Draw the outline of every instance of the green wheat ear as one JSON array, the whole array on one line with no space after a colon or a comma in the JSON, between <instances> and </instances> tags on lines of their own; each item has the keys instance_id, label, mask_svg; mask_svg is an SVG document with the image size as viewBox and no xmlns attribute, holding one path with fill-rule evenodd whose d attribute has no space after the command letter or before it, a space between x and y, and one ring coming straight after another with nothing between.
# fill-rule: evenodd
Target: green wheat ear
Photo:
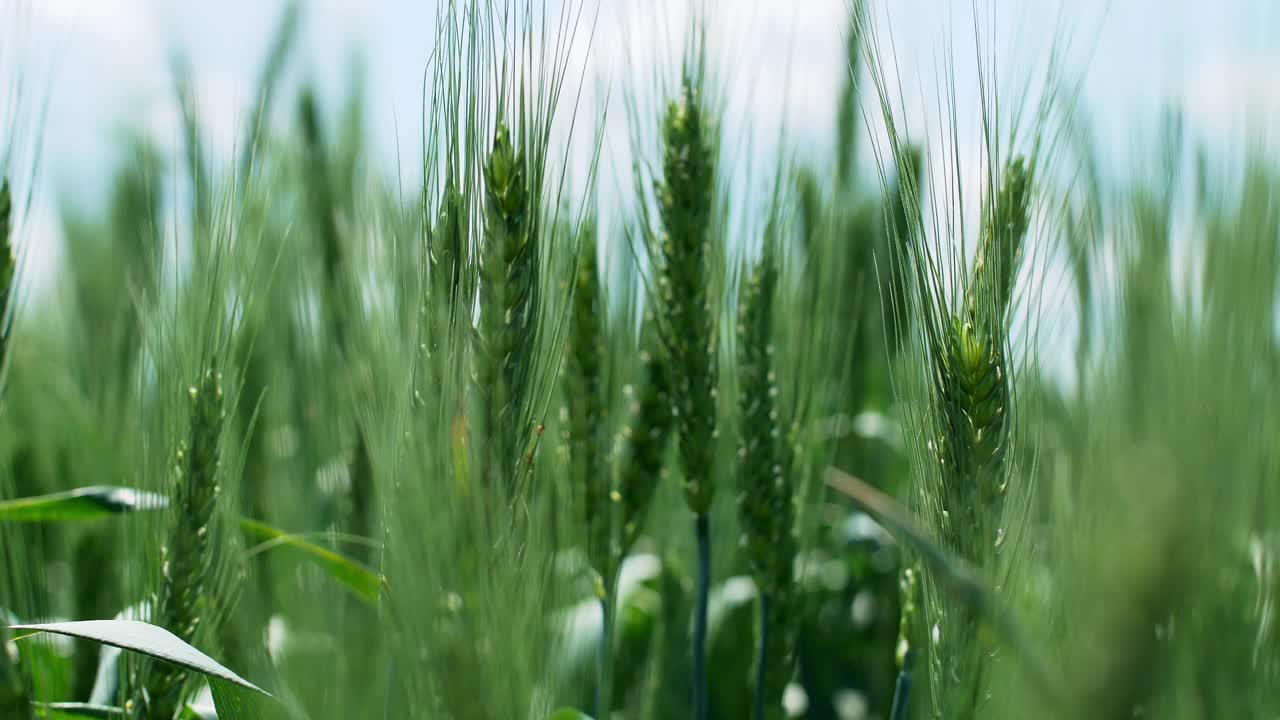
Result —
<instances>
[{"instance_id":1,"label":"green wheat ear","mask_svg":"<svg viewBox=\"0 0 1280 720\"><path fill-rule=\"evenodd\" d=\"M16 258L12 245L13 218L11 189L7 178L0 181L0 371L2 371L8 355L9 335L9 323L5 316L11 303L16 271Z\"/></svg>"},{"instance_id":2,"label":"green wheat ear","mask_svg":"<svg viewBox=\"0 0 1280 720\"><path fill-rule=\"evenodd\" d=\"M772 329L777 270L771 252L752 271L743 289L738 344L741 417L740 427L739 474L741 485L738 506L747 553L762 593L789 589L795 552L793 492L789 471L791 464L778 407L778 386L774 358L775 350Z\"/></svg>"},{"instance_id":3,"label":"green wheat ear","mask_svg":"<svg viewBox=\"0 0 1280 720\"><path fill-rule=\"evenodd\" d=\"M688 77L683 82L680 98L668 104L662 127L663 179L656 187L662 230L659 248L661 264L658 292L660 324L672 366L669 378L677 410L676 419L688 506L698 515L709 511L713 497L712 470L716 416L715 388L717 371L714 317L709 286L715 175L713 135L698 90Z\"/></svg>"},{"instance_id":4,"label":"green wheat ear","mask_svg":"<svg viewBox=\"0 0 1280 720\"><path fill-rule=\"evenodd\" d=\"M738 509L746 550L761 597L761 628L757 658L756 719L779 713L782 694L789 677L788 670L793 652L796 613L793 574L796 552L793 464L780 415L773 324L778 272L775 250L771 244L744 284L738 333L740 416L739 478L741 482Z\"/></svg>"},{"instance_id":5,"label":"green wheat ear","mask_svg":"<svg viewBox=\"0 0 1280 720\"><path fill-rule=\"evenodd\" d=\"M1010 305L1015 276L1029 222L1030 172L1024 159L1018 156L1008 164L998 195L984 208L981 241L976 256L967 309L971 317L979 313L977 303L988 303L994 321L1002 320Z\"/></svg>"},{"instance_id":6,"label":"green wheat ear","mask_svg":"<svg viewBox=\"0 0 1280 720\"><path fill-rule=\"evenodd\" d=\"M929 282L921 289L926 342L933 387L930 423L934 434L928 450L937 466L938 525L945 544L979 569L993 571L1000 544L1009 476L1006 460L1012 392L1007 359L1009 342L1010 300L1028 224L1031 172L1021 158L1008 163L997 193L985 200L980 246L954 310ZM971 717L981 702L988 653L971 614L962 609L955 616L945 615L943 638L937 652L930 652L934 676L949 679L940 686L949 709L959 717Z\"/></svg>"},{"instance_id":7,"label":"green wheat ear","mask_svg":"<svg viewBox=\"0 0 1280 720\"><path fill-rule=\"evenodd\" d=\"M509 486L518 473L525 435L523 415L530 392L537 328L538 250L536 232L536 209L529 206L526 158L512 141L507 125L499 123L485 169L486 202L481 269L479 348L476 376L487 426L485 436L491 444L489 482Z\"/></svg>"},{"instance_id":8,"label":"green wheat ear","mask_svg":"<svg viewBox=\"0 0 1280 720\"><path fill-rule=\"evenodd\" d=\"M659 329L664 345L682 468L686 503L693 512L698 562L698 574L692 637L694 717L703 720L709 717L705 654L710 576L710 510L714 496L713 469L716 444L717 403L716 398L717 375L716 308L718 301L709 290L721 254L712 232L716 192L716 135L701 94L702 79L691 75L686 67L678 99L668 102L661 128L662 176L654 187L662 235L652 240L651 251L658 269L657 302Z\"/></svg>"},{"instance_id":9,"label":"green wheat ear","mask_svg":"<svg viewBox=\"0 0 1280 720\"><path fill-rule=\"evenodd\" d=\"M574 487L581 497L580 511L586 528L586 545L589 561L608 587L612 579L613 533L611 491L602 445L605 405L602 381L602 353L604 336L601 325L604 310L597 265L595 235L592 223L587 223L583 233L587 240L581 243L575 280L568 346L565 362L565 375L567 396L569 453Z\"/></svg>"},{"instance_id":10,"label":"green wheat ear","mask_svg":"<svg viewBox=\"0 0 1280 720\"><path fill-rule=\"evenodd\" d=\"M155 622L188 643L193 642L210 611L207 586L212 574L214 520L219 491L220 446L225 414L220 372L208 370L203 375L199 384L188 389L191 404L189 436L176 452L175 479L169 496L173 515L167 543L162 548L162 581L153 616ZM134 710L147 720L171 720L180 705L187 671L168 664L152 664L144 680L142 692L136 693L132 701Z\"/></svg>"},{"instance_id":11,"label":"green wheat ear","mask_svg":"<svg viewBox=\"0 0 1280 720\"><path fill-rule=\"evenodd\" d=\"M986 207L980 245L962 303L963 311L945 321L945 327L935 327L930 341L935 387L942 431L933 448L942 473L945 509L944 535L963 557L982 567L994 546L1006 493L1003 461L1007 443L1007 420L1010 392L1007 362L1008 314L1014 279L1028 225L1030 178L1025 162L1020 157L1009 163L999 193Z\"/></svg>"},{"instance_id":12,"label":"green wheat ear","mask_svg":"<svg viewBox=\"0 0 1280 720\"><path fill-rule=\"evenodd\" d=\"M10 185L8 179L2 179L0 183L0 250L4 256L4 266L0 271L0 294L6 297L11 286L15 268L14 267L12 247L12 197Z\"/></svg>"},{"instance_id":13,"label":"green wheat ear","mask_svg":"<svg viewBox=\"0 0 1280 720\"><path fill-rule=\"evenodd\" d=\"M11 661L5 646L9 640L7 631L0 630L0 710L8 717L24 718L32 716L24 681L17 668ZM12 227L12 196L8 178L0 179L0 304L0 316L7 309L15 275L16 263L11 243ZM0 318L0 352L0 372L2 372L8 349L8 323Z\"/></svg>"},{"instance_id":14,"label":"green wheat ear","mask_svg":"<svg viewBox=\"0 0 1280 720\"><path fill-rule=\"evenodd\" d=\"M445 182L438 216L430 237L430 255L429 298L431 303L432 323L438 323L439 318L452 318L454 308L461 291L461 274L465 256L468 227L465 200L451 174ZM435 329L430 340L433 344L438 343L444 332L443 328L433 325Z\"/></svg>"},{"instance_id":15,"label":"green wheat ear","mask_svg":"<svg viewBox=\"0 0 1280 720\"><path fill-rule=\"evenodd\" d=\"M640 384L624 386L627 420L621 431L620 446L624 458L619 476L617 502L621 504L621 534L620 559L627 555L640 535L659 483L666 473L664 463L673 420L667 365L646 350L641 352L642 378Z\"/></svg>"}]
</instances>

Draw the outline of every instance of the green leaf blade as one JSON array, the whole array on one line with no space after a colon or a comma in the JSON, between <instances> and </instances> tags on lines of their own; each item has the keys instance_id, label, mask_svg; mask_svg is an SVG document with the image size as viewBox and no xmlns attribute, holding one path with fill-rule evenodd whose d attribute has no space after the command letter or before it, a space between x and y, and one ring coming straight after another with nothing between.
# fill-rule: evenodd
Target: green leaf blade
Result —
<instances>
[{"instance_id":1,"label":"green leaf blade","mask_svg":"<svg viewBox=\"0 0 1280 720\"><path fill-rule=\"evenodd\" d=\"M167 506L167 498L161 495L125 487L109 486L91 486L63 492L4 501L0 502L0 522L45 522L90 520L134 512L161 509Z\"/></svg>"},{"instance_id":2,"label":"green leaf blade","mask_svg":"<svg viewBox=\"0 0 1280 720\"><path fill-rule=\"evenodd\" d=\"M125 717L124 709L113 706L74 702L56 702L52 703L33 703L38 717L50 720L64 720L117 719Z\"/></svg>"},{"instance_id":3,"label":"green leaf blade","mask_svg":"<svg viewBox=\"0 0 1280 720\"><path fill-rule=\"evenodd\" d=\"M269 696L267 693L161 627L140 621L122 620L95 620L9 626L13 630L54 633L92 641L139 653Z\"/></svg>"},{"instance_id":4,"label":"green leaf blade","mask_svg":"<svg viewBox=\"0 0 1280 720\"><path fill-rule=\"evenodd\" d=\"M294 535L261 522L243 517L240 521L240 527L247 535L263 544L290 548L300 553L307 559L317 565L333 578L347 587L358 597L370 605L377 605L385 580L374 571L340 554Z\"/></svg>"}]
</instances>

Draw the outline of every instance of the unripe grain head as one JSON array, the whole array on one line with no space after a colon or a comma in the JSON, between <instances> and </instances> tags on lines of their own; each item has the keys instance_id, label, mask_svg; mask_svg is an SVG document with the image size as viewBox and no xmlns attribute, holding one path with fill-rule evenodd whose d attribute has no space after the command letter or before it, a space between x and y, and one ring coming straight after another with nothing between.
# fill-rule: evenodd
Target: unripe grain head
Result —
<instances>
[{"instance_id":1,"label":"unripe grain head","mask_svg":"<svg viewBox=\"0 0 1280 720\"><path fill-rule=\"evenodd\" d=\"M486 424L486 436L493 445L488 459L490 483L509 483L515 478L523 459L525 420L534 369L537 339L539 266L536 214L529 195L527 157L505 124L499 123L485 169L486 203L481 263L480 312L476 377Z\"/></svg>"},{"instance_id":2,"label":"unripe grain head","mask_svg":"<svg viewBox=\"0 0 1280 720\"><path fill-rule=\"evenodd\" d=\"M791 473L791 459L778 400L779 388L774 359L773 308L778 271L771 253L767 253L763 261L752 271L744 288L738 332L738 355L740 411L739 475L741 484L738 506L748 557L753 566L757 582L763 592L777 593L789 589L795 553L794 526L794 494Z\"/></svg>"},{"instance_id":3,"label":"unripe grain head","mask_svg":"<svg viewBox=\"0 0 1280 720\"><path fill-rule=\"evenodd\" d=\"M17 262L12 245L13 219L13 209L11 189L7 179L0 179L0 371L4 366L8 355L9 345L9 325L7 313L12 301Z\"/></svg>"},{"instance_id":4,"label":"unripe grain head","mask_svg":"<svg viewBox=\"0 0 1280 720\"><path fill-rule=\"evenodd\" d=\"M219 481L222 430L225 416L221 374L214 370L206 370L199 384L188 388L190 403L190 428L186 441L181 444L176 454L170 501L172 517L168 539L162 549L162 577L152 621L189 643L194 640L213 611L209 583L212 579ZM134 693L133 708L147 720L171 720L180 705L187 671L168 664L152 664L144 677L142 690Z\"/></svg>"},{"instance_id":5,"label":"unripe grain head","mask_svg":"<svg viewBox=\"0 0 1280 720\"><path fill-rule=\"evenodd\" d=\"M657 249L660 268L657 304L660 315L660 326L671 363L672 396L676 403L675 421L678 431L680 456L684 467L686 498L691 509L700 514L708 512L713 497L712 472L716 418L715 392L717 371L714 308L709 289L713 258L713 218L716 172L714 131L698 86L686 77L679 98L668 105L662 124L663 176L656 188L662 227Z\"/></svg>"},{"instance_id":6,"label":"unripe grain head","mask_svg":"<svg viewBox=\"0 0 1280 720\"><path fill-rule=\"evenodd\" d=\"M586 531L586 548L591 565L604 579L607 586L612 575L613 533L611 491L608 471L603 460L602 443L605 412L602 377L602 354L604 338L601 321L603 312L593 230L589 222L577 261L568 347L565 362L565 377L568 424L569 457L574 490L580 497L579 507Z\"/></svg>"},{"instance_id":7,"label":"unripe grain head","mask_svg":"<svg viewBox=\"0 0 1280 720\"><path fill-rule=\"evenodd\" d=\"M639 536L659 482L666 473L665 460L669 435L673 421L667 365L646 352L642 356L643 382L623 388L627 407L627 419L622 432L623 461L619 476L618 501L621 505L621 556L625 557Z\"/></svg>"},{"instance_id":8,"label":"unripe grain head","mask_svg":"<svg viewBox=\"0 0 1280 720\"><path fill-rule=\"evenodd\" d=\"M760 263L752 270L743 289L738 330L738 354L740 413L739 477L741 482L738 509L746 550L761 597L764 646L758 656L757 692L767 708L777 711L787 681L794 647L798 597L794 591L793 572L796 556L794 467L781 413L776 369L773 319L778 275L776 249L768 246Z\"/></svg>"}]
</instances>

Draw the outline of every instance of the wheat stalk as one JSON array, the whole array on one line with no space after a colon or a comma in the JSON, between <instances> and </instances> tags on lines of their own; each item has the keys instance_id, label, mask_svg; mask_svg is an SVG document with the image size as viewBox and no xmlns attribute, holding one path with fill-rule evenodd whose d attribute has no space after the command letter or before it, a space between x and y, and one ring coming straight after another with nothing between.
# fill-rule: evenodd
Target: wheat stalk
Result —
<instances>
[{"instance_id":1,"label":"wheat stalk","mask_svg":"<svg viewBox=\"0 0 1280 720\"><path fill-rule=\"evenodd\" d=\"M0 630L0 710L7 716L18 718L32 717L32 711L28 701L26 685L16 665L11 661L8 650L8 630ZM16 262L11 243L13 227L13 209L11 189L7 178L0 178L0 303L6 314L10 300L16 268ZM0 379L3 379L3 369L7 363L9 332L7 316L0 320Z\"/></svg>"},{"instance_id":2,"label":"wheat stalk","mask_svg":"<svg viewBox=\"0 0 1280 720\"><path fill-rule=\"evenodd\" d=\"M686 502L695 515L698 572L692 644L695 717L704 720L709 716L705 661L707 606L710 581L710 534L709 513L714 495L713 471L716 431L717 342L710 286L716 169L714 131L701 94L701 79L685 74L678 98L668 103L662 123L662 178L655 185L661 229L656 250L659 269L657 307L666 354L671 365L669 373Z\"/></svg>"},{"instance_id":3,"label":"wheat stalk","mask_svg":"<svg viewBox=\"0 0 1280 720\"><path fill-rule=\"evenodd\" d=\"M580 496L579 510L585 533L585 544L588 561L597 574L595 589L602 615L602 629L598 651L596 715L605 718L612 706L612 634L616 600L613 596L616 560L611 477L605 464L603 448L605 407L602 373L604 333L602 329L604 309L597 264L594 222L589 220L584 224L575 273L568 345L564 370L565 377L568 457L573 490Z\"/></svg>"},{"instance_id":4,"label":"wheat stalk","mask_svg":"<svg viewBox=\"0 0 1280 720\"><path fill-rule=\"evenodd\" d=\"M899 613L899 628L895 659L898 671L890 713L890 720L907 720L912 680L912 671L916 650L911 644L913 638L918 636L917 626L919 621L917 608L918 584L918 569L909 566L902 569L900 575L900 593L902 604Z\"/></svg>"},{"instance_id":5,"label":"wheat stalk","mask_svg":"<svg viewBox=\"0 0 1280 720\"><path fill-rule=\"evenodd\" d=\"M984 207L981 240L970 276L964 284L958 312L949 309L934 280L917 281L925 348L933 390L925 422L933 439L929 446L938 484L925 492L937 492L937 525L945 545L982 570L992 571L1002 541L1005 503L1010 478L1005 461L1009 437L1009 414L1012 395L1008 364L1010 298L1028 222L1031 180L1026 162L1019 158L1007 164L998 192ZM947 711L966 718L975 712L985 687L986 651L977 634L976 618L959 608L932 657L935 677L945 686ZM918 249L914 263L921 268L928 262Z\"/></svg>"},{"instance_id":6,"label":"wheat stalk","mask_svg":"<svg viewBox=\"0 0 1280 720\"><path fill-rule=\"evenodd\" d=\"M743 288L738 331L738 353L740 416L739 476L740 484L738 510L747 556L751 563L760 596L759 623L754 719L762 720L779 712L793 652L797 600L793 588L793 569L796 558L794 468L779 407L773 320L778 275L777 252L774 242L767 242L763 258L752 270Z\"/></svg>"},{"instance_id":7,"label":"wheat stalk","mask_svg":"<svg viewBox=\"0 0 1280 720\"><path fill-rule=\"evenodd\" d=\"M714 494L712 475L716 413L715 389L717 372L714 312L709 287L715 172L712 132L699 90L692 79L685 78L679 99L668 104L662 127L663 147L662 180L656 187L663 232L660 241L661 270L658 282L660 325L673 370L671 377L679 442L679 453L685 472L685 494L690 509L701 516L709 511Z\"/></svg>"}]
</instances>

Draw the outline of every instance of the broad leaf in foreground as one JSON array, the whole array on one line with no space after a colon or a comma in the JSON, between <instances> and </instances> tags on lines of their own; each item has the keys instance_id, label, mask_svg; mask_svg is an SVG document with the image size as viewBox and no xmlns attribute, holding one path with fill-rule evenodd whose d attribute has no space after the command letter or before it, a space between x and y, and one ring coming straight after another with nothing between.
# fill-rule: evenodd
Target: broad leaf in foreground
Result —
<instances>
[{"instance_id":1,"label":"broad leaf in foreground","mask_svg":"<svg viewBox=\"0 0 1280 720\"><path fill-rule=\"evenodd\" d=\"M266 695L267 693L161 627L140 621L120 620L97 620L25 625L13 625L10 629L34 632L47 632L85 639L133 651Z\"/></svg>"},{"instance_id":2,"label":"broad leaf in foreground","mask_svg":"<svg viewBox=\"0 0 1280 720\"><path fill-rule=\"evenodd\" d=\"M1055 672L1045 660L1009 609L1005 607L968 564L935 542L921 529L908 511L891 498L855 477L835 468L828 468L826 484L859 504L878 520L893 530L918 553L939 583L958 600L988 622L1011 648L1020 655L1032 677L1041 691L1056 702L1062 702L1067 695Z\"/></svg>"}]
</instances>

